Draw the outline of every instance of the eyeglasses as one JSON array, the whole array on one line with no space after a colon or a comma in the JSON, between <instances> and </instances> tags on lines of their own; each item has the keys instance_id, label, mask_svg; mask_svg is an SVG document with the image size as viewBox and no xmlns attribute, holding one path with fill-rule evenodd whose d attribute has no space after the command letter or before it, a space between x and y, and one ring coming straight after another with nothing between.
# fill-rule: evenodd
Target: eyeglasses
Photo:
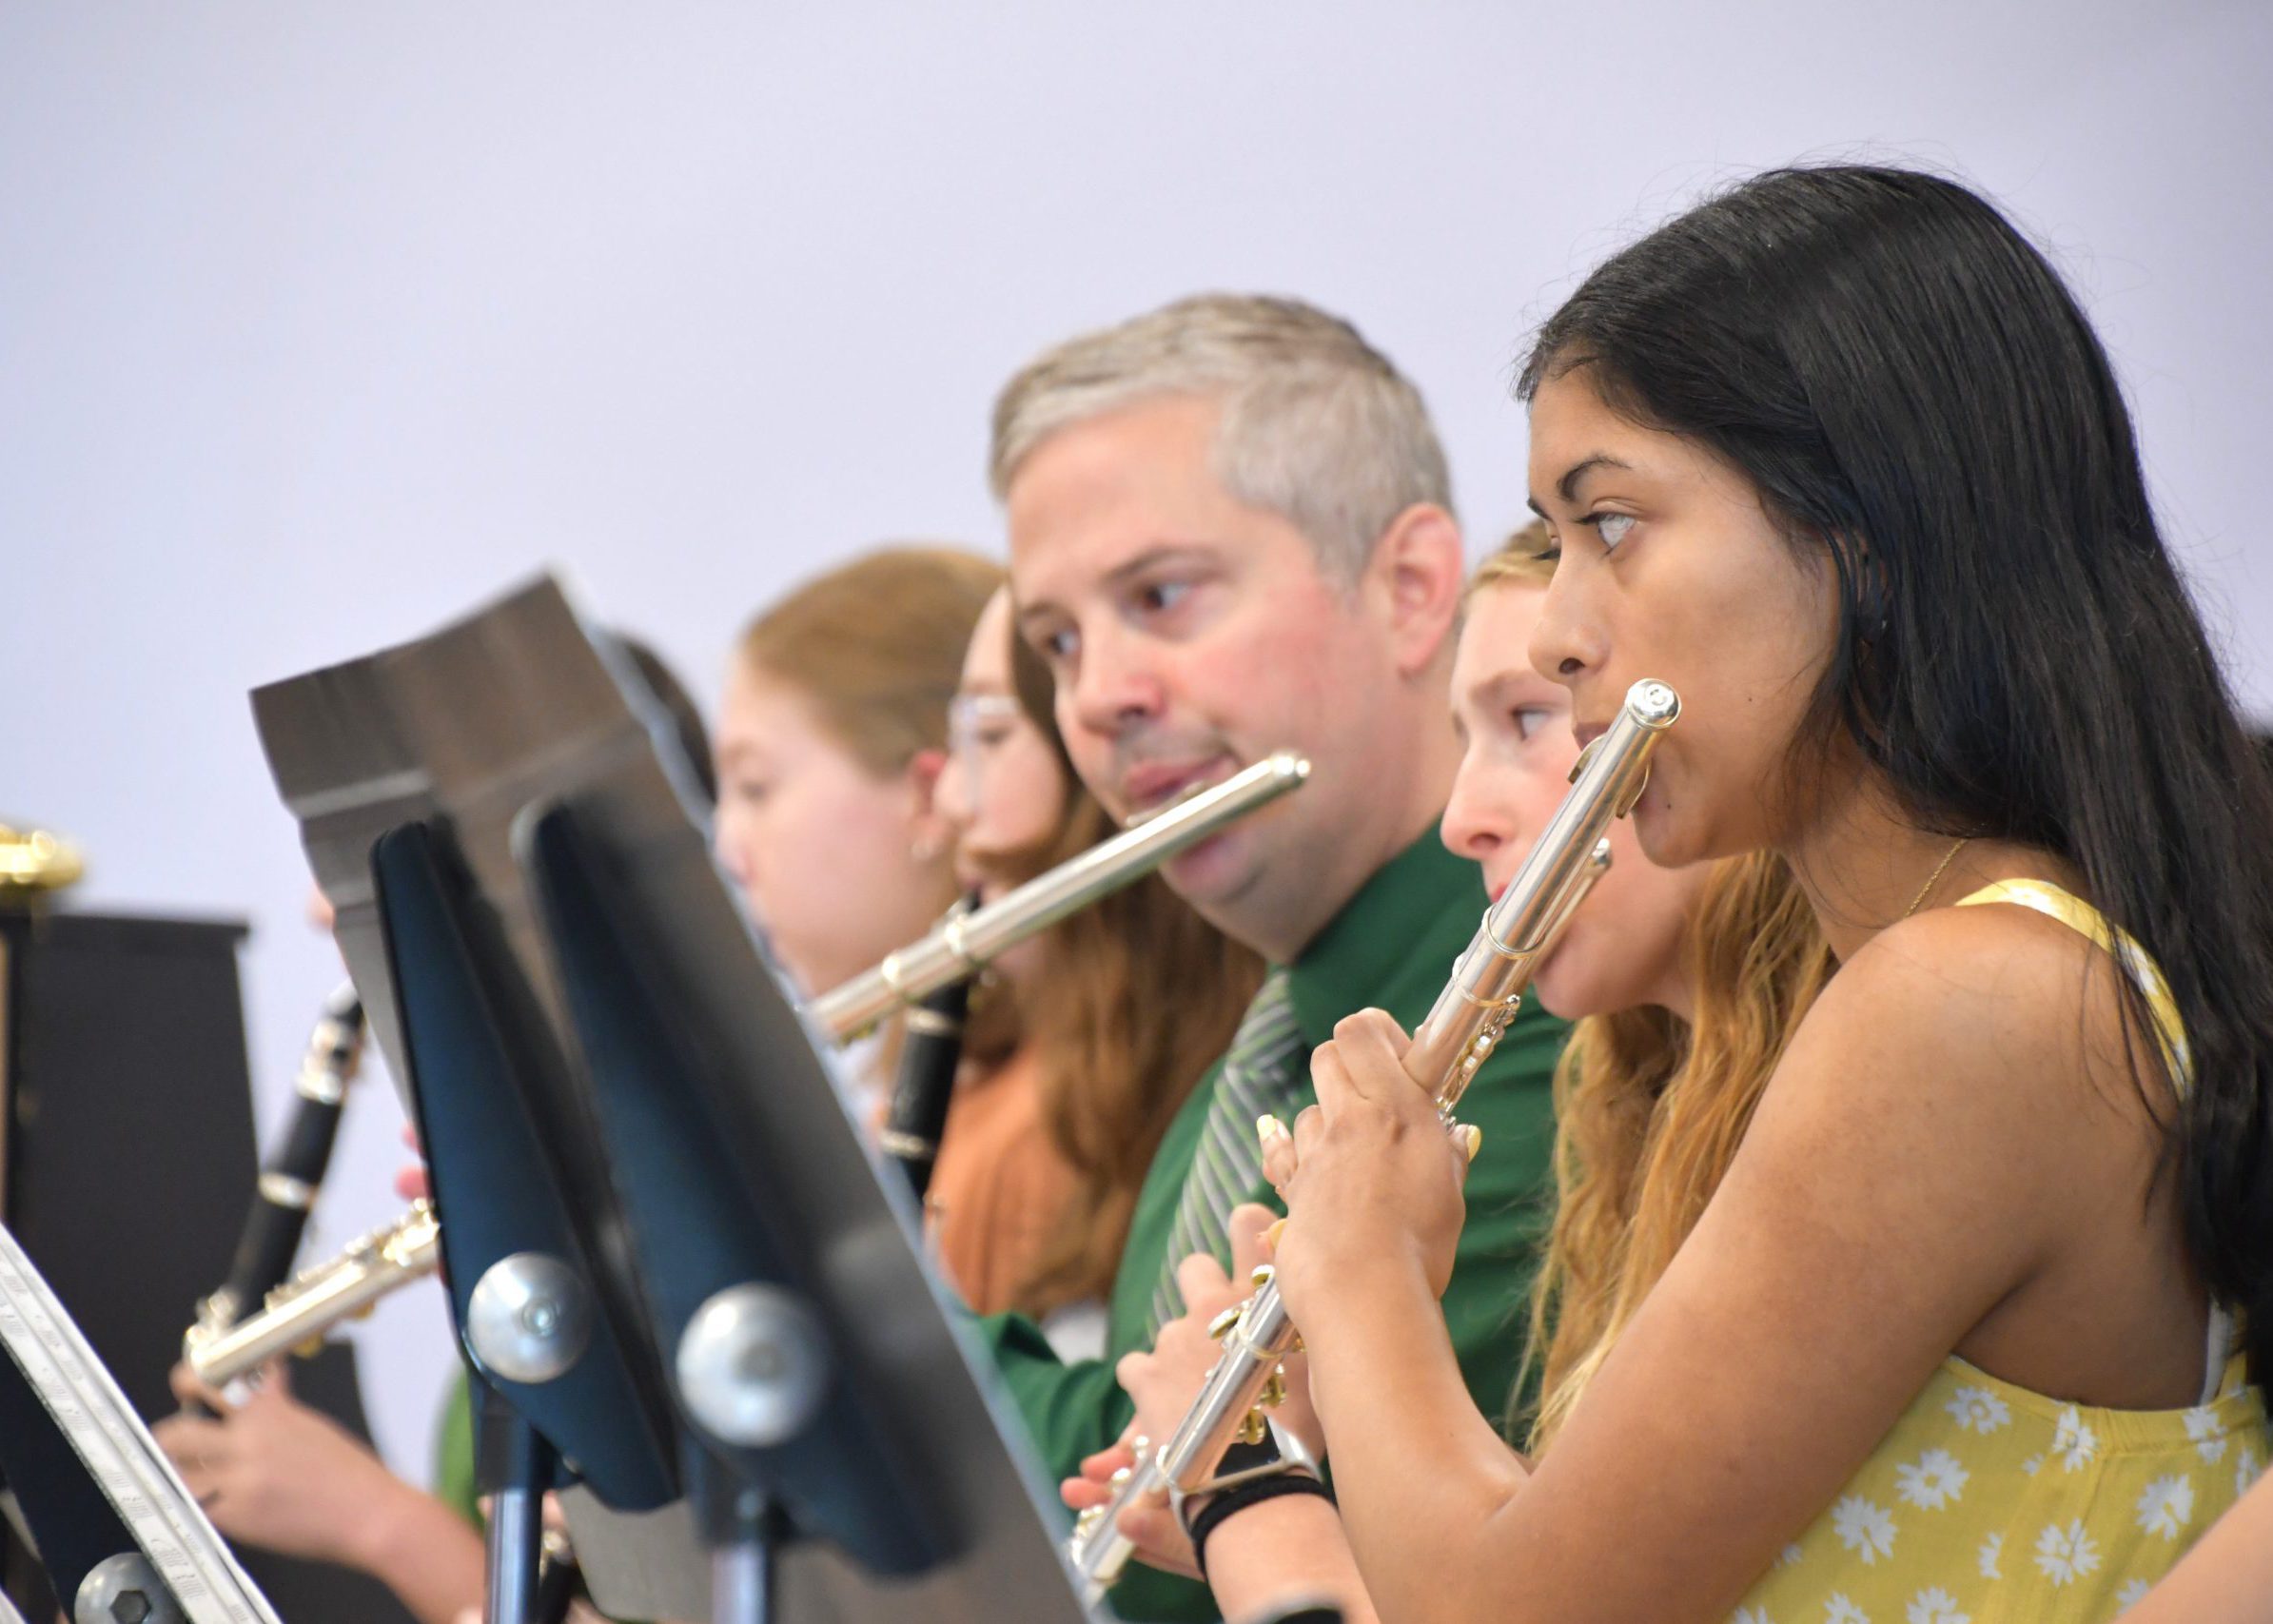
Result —
<instances>
[{"instance_id":1,"label":"eyeglasses","mask_svg":"<svg viewBox=\"0 0 2273 1624\"><path fill-rule=\"evenodd\" d=\"M1017 699L1002 694L957 695L949 704L948 734L950 753L962 770L975 776L981 769L981 746L998 742L1026 716Z\"/></svg>"}]
</instances>

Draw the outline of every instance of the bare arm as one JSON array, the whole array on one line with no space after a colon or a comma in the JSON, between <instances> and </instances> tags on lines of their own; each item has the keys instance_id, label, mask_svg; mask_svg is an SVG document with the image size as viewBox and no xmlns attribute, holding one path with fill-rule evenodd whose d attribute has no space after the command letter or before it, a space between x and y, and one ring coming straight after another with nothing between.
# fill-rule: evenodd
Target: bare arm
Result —
<instances>
[{"instance_id":1,"label":"bare arm","mask_svg":"<svg viewBox=\"0 0 2273 1624\"><path fill-rule=\"evenodd\" d=\"M2273 1476L2261 1480L2207 1532L2180 1563L2147 1596L2123 1615L2133 1624L2273 1624Z\"/></svg>"},{"instance_id":2,"label":"bare arm","mask_svg":"<svg viewBox=\"0 0 2273 1624\"><path fill-rule=\"evenodd\" d=\"M264 1387L237 1405L178 1366L173 1380L177 1397L207 1406L214 1419L186 1414L166 1418L152 1432L219 1531L248 1545L363 1571L387 1586L421 1624L452 1624L463 1608L480 1606L485 1586L482 1539L453 1509L393 1475L370 1451L331 1419L294 1399L282 1362L270 1367Z\"/></svg>"},{"instance_id":3,"label":"bare arm","mask_svg":"<svg viewBox=\"0 0 2273 1624\"><path fill-rule=\"evenodd\" d=\"M485 1593L486 1564L482 1539L451 1506L396 1478L397 1493L374 1512L369 1531L355 1542L347 1563L384 1584L421 1624L449 1624L471 1602L478 1607Z\"/></svg>"},{"instance_id":4,"label":"bare arm","mask_svg":"<svg viewBox=\"0 0 2273 1624\"><path fill-rule=\"evenodd\" d=\"M1319 1118L1297 1125L1300 1157L1279 1263L1282 1284L1310 1349L1313 1395L1333 1451L1343 1522L1383 1619L1719 1619L1869 1454L1941 1360L2039 1268L2076 1217L2077 1188L2143 1187L2153 1146L2135 1122L2115 1131L2087 1083L2076 1001L2082 949L2024 923L1940 914L1867 948L1827 993L1777 1073L1731 1176L1535 1474L1528 1471L1464 1393L1436 1305L1458 1223L1458 1164L1399 1066L1400 1034L1380 1015L1353 1018L1318 1060Z\"/></svg>"}]
</instances>

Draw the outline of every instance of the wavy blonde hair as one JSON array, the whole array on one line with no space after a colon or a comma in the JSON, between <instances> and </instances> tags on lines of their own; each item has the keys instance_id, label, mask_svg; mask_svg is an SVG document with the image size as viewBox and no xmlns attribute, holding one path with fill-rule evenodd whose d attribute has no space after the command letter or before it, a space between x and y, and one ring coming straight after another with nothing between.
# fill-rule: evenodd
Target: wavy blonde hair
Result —
<instances>
[{"instance_id":1,"label":"wavy blonde hair","mask_svg":"<svg viewBox=\"0 0 2273 1624\"><path fill-rule=\"evenodd\" d=\"M1532 1452L1544 1451L1695 1223L1735 1156L1761 1094L1800 1019L1835 968L1811 910L1780 859L1763 852L1717 862L1698 901L1686 940L1687 971L1695 997L1695 1024L1653 1006L1578 1021L1556 1070L1556 1215L1530 1302L1530 1335L1519 1393L1537 1372L1540 1396L1528 1438ZM1508 584L1544 586L1552 576L1544 526L1534 523L1517 532L1474 573L1468 595Z\"/></svg>"}]
</instances>

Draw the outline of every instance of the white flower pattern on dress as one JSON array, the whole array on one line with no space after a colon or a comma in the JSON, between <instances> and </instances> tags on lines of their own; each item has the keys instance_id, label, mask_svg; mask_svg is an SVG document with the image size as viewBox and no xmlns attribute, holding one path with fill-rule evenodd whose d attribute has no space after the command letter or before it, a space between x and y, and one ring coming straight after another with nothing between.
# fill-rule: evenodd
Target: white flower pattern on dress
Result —
<instances>
[{"instance_id":1,"label":"white flower pattern on dress","mask_svg":"<svg viewBox=\"0 0 2273 1624\"><path fill-rule=\"evenodd\" d=\"M2185 1411L2184 1420L2188 1437L2196 1442L2197 1450L2204 1463L2214 1464L2222 1458L2226 1451L2227 1441L2221 1432L2216 1412L2206 1405Z\"/></svg>"},{"instance_id":2,"label":"white flower pattern on dress","mask_svg":"<svg viewBox=\"0 0 2273 1624\"><path fill-rule=\"evenodd\" d=\"M1802 1542L1805 1560L1771 1562L1744 1596L1738 1624L2106 1624L2121 1609L2155 1608L2153 1583L2239 1498L2273 1466L2273 1438L2263 1387L2240 1382L2230 1362L2216 1397L2162 1410L2114 1411L2006 1382L1954 1357L1942 1362L1841 1485L1819 1498ZM2120 955L2145 978L2147 961L2134 949ZM1992 889L1967 901L2014 900Z\"/></svg>"},{"instance_id":3,"label":"white flower pattern on dress","mask_svg":"<svg viewBox=\"0 0 2273 1624\"><path fill-rule=\"evenodd\" d=\"M1787 1568L1796 1566L1802 1558L1803 1553L1801 1545L1795 1542L1787 1546L1779 1556L1778 1566Z\"/></svg>"},{"instance_id":4,"label":"white flower pattern on dress","mask_svg":"<svg viewBox=\"0 0 2273 1624\"><path fill-rule=\"evenodd\" d=\"M1764 1607L1739 1607L1732 1616L1729 1624L1773 1624Z\"/></svg>"},{"instance_id":5,"label":"white flower pattern on dress","mask_svg":"<svg viewBox=\"0 0 2273 1624\"><path fill-rule=\"evenodd\" d=\"M2155 1479L2143 1493L2136 1504L2137 1523L2142 1532L2159 1535L2174 1542L2192 1518L2194 1492L2192 1478L2183 1476L2167 1476Z\"/></svg>"},{"instance_id":6,"label":"white flower pattern on dress","mask_svg":"<svg viewBox=\"0 0 2273 1624\"><path fill-rule=\"evenodd\" d=\"M2082 1419L2077 1406L2069 1405L2064 1409L2058 1419L2051 1452L2061 1456L2065 1470L2072 1474L2082 1469L2096 1456L2099 1441L2095 1433Z\"/></svg>"},{"instance_id":7,"label":"white flower pattern on dress","mask_svg":"<svg viewBox=\"0 0 2273 1624\"><path fill-rule=\"evenodd\" d=\"M1970 1624L1969 1615L1958 1611L1955 1599L1947 1592L1938 1588L1930 1588L1918 1593L1909 1604L1906 1616L1907 1624Z\"/></svg>"},{"instance_id":8,"label":"white flower pattern on dress","mask_svg":"<svg viewBox=\"0 0 2273 1624\"><path fill-rule=\"evenodd\" d=\"M2010 1422L2010 1408L2002 1399L1987 1389L1971 1386L1960 1386L1945 1408L1962 1429L1985 1434L1993 1433Z\"/></svg>"},{"instance_id":9,"label":"white flower pattern on dress","mask_svg":"<svg viewBox=\"0 0 2273 1624\"><path fill-rule=\"evenodd\" d=\"M1833 1529L1843 1545L1856 1554L1865 1566L1872 1565L1880 1556L1891 1556L1896 1533L1894 1518L1886 1509L1859 1496L1849 1496L1834 1505L1832 1516Z\"/></svg>"},{"instance_id":10,"label":"white flower pattern on dress","mask_svg":"<svg viewBox=\"0 0 2273 1624\"><path fill-rule=\"evenodd\" d=\"M1926 1450L1915 1462L1897 1467L1897 1497L1923 1509L1939 1509L1960 1498L1969 1476L1955 1456L1939 1448Z\"/></svg>"},{"instance_id":11,"label":"white flower pattern on dress","mask_svg":"<svg viewBox=\"0 0 2273 1624\"><path fill-rule=\"evenodd\" d=\"M2037 1540L2035 1562L2054 1586L2065 1586L2094 1572L2099 1566L2101 1558L2096 1542L2088 1535L2081 1518L2075 1518L2065 1530L2057 1523L2047 1525Z\"/></svg>"}]
</instances>

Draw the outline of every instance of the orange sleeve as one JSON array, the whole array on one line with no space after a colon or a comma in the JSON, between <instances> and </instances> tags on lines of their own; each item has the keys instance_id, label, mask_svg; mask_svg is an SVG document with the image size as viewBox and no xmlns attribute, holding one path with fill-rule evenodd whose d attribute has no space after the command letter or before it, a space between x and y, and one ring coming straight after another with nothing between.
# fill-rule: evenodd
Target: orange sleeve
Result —
<instances>
[{"instance_id":1,"label":"orange sleeve","mask_svg":"<svg viewBox=\"0 0 2273 1624\"><path fill-rule=\"evenodd\" d=\"M959 1083L926 1203L929 1230L942 1269L975 1312L988 1315L1013 1307L1015 1294L1039 1262L1074 1191L1074 1174L1050 1141L1041 1118L1039 1078L1027 1051L1022 1049L990 1075Z\"/></svg>"}]
</instances>

